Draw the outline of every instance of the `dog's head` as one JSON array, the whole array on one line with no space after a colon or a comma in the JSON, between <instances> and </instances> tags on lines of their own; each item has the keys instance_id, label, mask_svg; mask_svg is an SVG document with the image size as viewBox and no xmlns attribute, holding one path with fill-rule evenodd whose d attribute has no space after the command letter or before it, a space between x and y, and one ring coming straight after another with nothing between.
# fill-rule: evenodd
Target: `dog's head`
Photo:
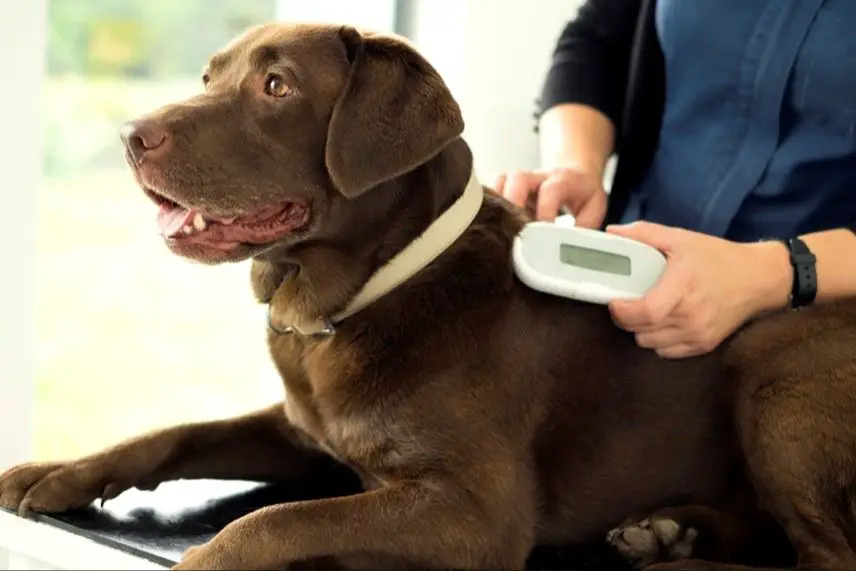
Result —
<instances>
[{"instance_id":1,"label":"dog's head","mask_svg":"<svg viewBox=\"0 0 856 571\"><path fill-rule=\"evenodd\" d=\"M201 81L205 89L197 96L161 108L121 127L127 160L144 190L159 207L158 224L169 248L176 253L208 264L246 259L277 247L287 247L350 222L368 223L381 198L368 191L410 171L434 157L464 130L460 109L434 68L401 38L365 33L346 26L272 24L252 28L210 59Z\"/></svg>"}]
</instances>

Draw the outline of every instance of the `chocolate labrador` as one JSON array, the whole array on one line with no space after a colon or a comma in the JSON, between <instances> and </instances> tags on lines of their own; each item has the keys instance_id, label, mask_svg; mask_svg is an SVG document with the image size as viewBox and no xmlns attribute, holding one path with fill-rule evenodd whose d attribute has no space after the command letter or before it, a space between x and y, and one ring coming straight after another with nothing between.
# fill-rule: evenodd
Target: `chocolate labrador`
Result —
<instances>
[{"instance_id":1,"label":"chocolate labrador","mask_svg":"<svg viewBox=\"0 0 856 571\"><path fill-rule=\"evenodd\" d=\"M603 306L580 303L530 290L516 280L509 261L511 244L528 217L476 181L460 109L436 70L404 40L341 26L273 24L253 28L210 59L199 96L163 107L122 127L128 162L142 189L155 202L166 246L178 255L207 264L250 261L254 294L269 310L267 342L288 394L283 403L238 418L176 426L140 436L83 459L16 466L0 477L0 504L20 511L58 512L112 497L131 487L153 489L162 481L205 477L285 482L323 475L330 458L359 474L364 490L352 495L266 507L229 524L209 542L187 551L177 569L272 569L316 564L344 568L417 567L523 569L533 546L609 541L637 566L669 561L678 566L745 563L765 516L783 527L804 565L856 568L854 537L856 414L856 303L841 303L761 320L706 357L677 361L663 360L615 326Z\"/></svg>"}]
</instances>

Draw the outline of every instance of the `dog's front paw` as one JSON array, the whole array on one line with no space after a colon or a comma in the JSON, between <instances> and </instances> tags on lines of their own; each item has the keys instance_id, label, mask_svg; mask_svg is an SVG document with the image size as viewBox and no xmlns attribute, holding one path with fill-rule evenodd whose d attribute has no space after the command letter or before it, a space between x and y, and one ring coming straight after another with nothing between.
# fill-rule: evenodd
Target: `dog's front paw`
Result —
<instances>
[{"instance_id":1,"label":"dog's front paw","mask_svg":"<svg viewBox=\"0 0 856 571\"><path fill-rule=\"evenodd\" d=\"M20 465L12 468L0 475L0 507L17 511L22 516L26 516L30 510L38 512L60 512L83 507L100 498L104 501L114 498L132 485L116 481L94 462L81 460L77 462L32 463Z\"/></svg>"},{"instance_id":2,"label":"dog's front paw","mask_svg":"<svg viewBox=\"0 0 856 571\"><path fill-rule=\"evenodd\" d=\"M692 557L694 544L698 536L698 531L692 527L685 527L671 518L654 516L650 518L624 524L610 531L607 535L607 542L614 546L622 556L637 568L643 568L655 563L683 560Z\"/></svg>"}]
</instances>

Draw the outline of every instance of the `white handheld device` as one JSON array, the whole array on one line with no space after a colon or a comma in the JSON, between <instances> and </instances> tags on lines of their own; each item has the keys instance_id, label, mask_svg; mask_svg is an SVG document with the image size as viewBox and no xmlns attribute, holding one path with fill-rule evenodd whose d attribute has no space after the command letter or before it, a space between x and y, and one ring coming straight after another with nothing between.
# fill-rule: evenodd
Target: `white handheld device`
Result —
<instances>
[{"instance_id":1,"label":"white handheld device","mask_svg":"<svg viewBox=\"0 0 856 571\"><path fill-rule=\"evenodd\" d=\"M554 222L532 222L527 224L515 238L512 250L512 260L515 273L522 282L530 288L550 294L598 304L605 304L617 299L639 299L657 283L666 268L667 260L657 249L640 242L601 231L575 227L567 216L561 216Z\"/></svg>"}]
</instances>

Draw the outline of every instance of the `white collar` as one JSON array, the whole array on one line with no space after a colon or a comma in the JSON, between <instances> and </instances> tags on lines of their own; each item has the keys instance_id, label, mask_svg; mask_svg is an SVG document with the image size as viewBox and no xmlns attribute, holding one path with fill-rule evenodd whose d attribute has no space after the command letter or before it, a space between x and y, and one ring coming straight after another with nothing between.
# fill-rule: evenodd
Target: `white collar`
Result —
<instances>
[{"instance_id":1,"label":"white collar","mask_svg":"<svg viewBox=\"0 0 856 571\"><path fill-rule=\"evenodd\" d=\"M268 305L267 319L269 328L277 334L287 334L296 333L303 336L332 335L335 331L335 325L353 315L390 292L423 269L451 246L468 228L481 208L484 196L484 191L473 169L469 180L461 196L428 227L425 231L374 273L343 310L327 318L321 318L304 325L275 326L271 318L272 304Z\"/></svg>"}]
</instances>

